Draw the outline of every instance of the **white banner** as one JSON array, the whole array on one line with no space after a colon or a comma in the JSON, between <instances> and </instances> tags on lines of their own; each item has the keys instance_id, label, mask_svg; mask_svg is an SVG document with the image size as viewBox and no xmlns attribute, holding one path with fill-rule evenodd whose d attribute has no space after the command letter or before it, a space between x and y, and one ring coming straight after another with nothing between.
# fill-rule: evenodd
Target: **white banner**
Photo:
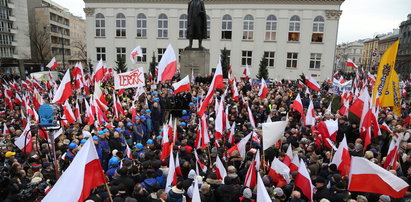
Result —
<instances>
[{"instance_id":1,"label":"white banner","mask_svg":"<svg viewBox=\"0 0 411 202\"><path fill-rule=\"evenodd\" d=\"M144 72L143 67L141 67L132 71L119 74L114 73L114 77L115 89L123 89L128 88L145 86Z\"/></svg>"}]
</instances>

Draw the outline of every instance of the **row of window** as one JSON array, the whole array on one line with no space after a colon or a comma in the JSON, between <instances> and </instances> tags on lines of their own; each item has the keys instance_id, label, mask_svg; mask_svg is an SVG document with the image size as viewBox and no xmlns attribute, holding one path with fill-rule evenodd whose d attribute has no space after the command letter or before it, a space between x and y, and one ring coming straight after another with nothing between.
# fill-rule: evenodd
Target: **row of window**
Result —
<instances>
[{"instance_id":1,"label":"row of window","mask_svg":"<svg viewBox=\"0 0 411 202\"><path fill-rule=\"evenodd\" d=\"M63 49L61 48L57 48L53 47L52 50L52 54L55 55L62 55L63 51ZM64 49L64 54L67 56L71 55L71 50L69 49Z\"/></svg>"},{"instance_id":2,"label":"row of window","mask_svg":"<svg viewBox=\"0 0 411 202\"><path fill-rule=\"evenodd\" d=\"M50 20L56 22L61 23L59 24L63 24L67 26L70 26L69 19L63 17L53 13L50 13Z\"/></svg>"},{"instance_id":3,"label":"row of window","mask_svg":"<svg viewBox=\"0 0 411 202\"><path fill-rule=\"evenodd\" d=\"M63 33L63 35L70 36L70 30L53 24L51 24L51 32L58 33L60 34Z\"/></svg>"},{"instance_id":4,"label":"row of window","mask_svg":"<svg viewBox=\"0 0 411 202\"><path fill-rule=\"evenodd\" d=\"M11 45L13 41L14 38L13 35L5 34L0 34L0 45Z\"/></svg>"},{"instance_id":5,"label":"row of window","mask_svg":"<svg viewBox=\"0 0 411 202\"><path fill-rule=\"evenodd\" d=\"M0 6L0 19L9 19L9 16L11 16L11 10L6 8L1 8Z\"/></svg>"},{"instance_id":6,"label":"row of window","mask_svg":"<svg viewBox=\"0 0 411 202\"><path fill-rule=\"evenodd\" d=\"M0 57L12 57L14 53L14 48L12 47L0 47Z\"/></svg>"},{"instance_id":7,"label":"row of window","mask_svg":"<svg viewBox=\"0 0 411 202\"><path fill-rule=\"evenodd\" d=\"M10 22L0 21L0 32L10 32L10 30L11 30L13 26L11 25L13 25L12 22Z\"/></svg>"},{"instance_id":8,"label":"row of window","mask_svg":"<svg viewBox=\"0 0 411 202\"><path fill-rule=\"evenodd\" d=\"M288 41L299 41L300 36L301 18L297 15L293 15L289 21L289 30ZM313 25L312 42L322 42L323 38L325 21L323 16L318 16L314 18ZM276 41L277 19L275 15L269 15L266 19L266 25L265 40L270 41ZM254 40L254 17L251 15L246 15L243 20L243 31L242 40ZM157 21L157 38L168 38L168 17L164 14L159 14ZM222 19L221 39L232 39L232 30L233 24L231 15L224 15ZM147 17L141 13L137 15L136 28L137 37L143 38L147 37ZM122 13L118 13L116 16L116 37L126 37L126 16ZM106 31L105 18L103 14L99 13L95 16L96 37L102 37L106 36ZM179 38L186 38L187 26L187 14L182 14L179 18ZM210 36L210 19L207 15L207 35Z\"/></svg>"},{"instance_id":9,"label":"row of window","mask_svg":"<svg viewBox=\"0 0 411 202\"><path fill-rule=\"evenodd\" d=\"M294 52L288 52L287 55L286 68L297 68L298 64L298 53ZM321 53L310 53L310 62L309 69L320 69L321 61ZM242 51L241 64L242 66L248 65L252 66L253 52L245 50L246 51ZM269 68L274 68L275 55L275 51L264 51L264 57L266 60ZM126 47L117 47L116 52L117 60L121 60L126 61ZM97 60L103 59L105 62L106 58L106 47L97 47L96 50L97 56ZM165 48L157 48L157 57L158 63L160 61L163 55L166 50ZM137 62L146 62L146 48L142 48L143 57L137 57ZM179 49L180 54L184 49ZM230 52L228 49L228 54L230 57Z\"/></svg>"},{"instance_id":10,"label":"row of window","mask_svg":"<svg viewBox=\"0 0 411 202\"><path fill-rule=\"evenodd\" d=\"M59 37L52 36L51 38L51 42L54 44L62 44L62 39L65 46L66 44L67 46L70 45L70 40L68 39L63 38Z\"/></svg>"},{"instance_id":11,"label":"row of window","mask_svg":"<svg viewBox=\"0 0 411 202\"><path fill-rule=\"evenodd\" d=\"M0 6L4 6L7 7L8 5L8 0L0 0Z\"/></svg>"}]
</instances>

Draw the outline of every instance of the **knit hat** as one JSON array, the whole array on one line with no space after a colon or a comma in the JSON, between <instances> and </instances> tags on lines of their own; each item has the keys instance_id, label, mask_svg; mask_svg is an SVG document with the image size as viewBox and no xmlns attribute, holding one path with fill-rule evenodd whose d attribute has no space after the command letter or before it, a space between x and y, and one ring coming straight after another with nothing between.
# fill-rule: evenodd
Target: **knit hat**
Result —
<instances>
[{"instance_id":1,"label":"knit hat","mask_svg":"<svg viewBox=\"0 0 411 202\"><path fill-rule=\"evenodd\" d=\"M245 188L243 192L243 196L248 199L251 199L252 195L252 193L251 189L247 188Z\"/></svg>"},{"instance_id":2,"label":"knit hat","mask_svg":"<svg viewBox=\"0 0 411 202\"><path fill-rule=\"evenodd\" d=\"M381 201L386 202L390 202L391 200L389 196L385 195L381 195L379 198Z\"/></svg>"}]
</instances>

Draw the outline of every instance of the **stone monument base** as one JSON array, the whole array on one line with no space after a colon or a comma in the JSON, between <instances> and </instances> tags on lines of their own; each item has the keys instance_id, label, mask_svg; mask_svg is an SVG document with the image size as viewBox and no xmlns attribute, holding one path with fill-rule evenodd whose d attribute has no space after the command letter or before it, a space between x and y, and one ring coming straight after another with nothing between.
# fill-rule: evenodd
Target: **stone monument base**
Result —
<instances>
[{"instance_id":1,"label":"stone monument base","mask_svg":"<svg viewBox=\"0 0 411 202\"><path fill-rule=\"evenodd\" d=\"M187 75L189 75L191 80L192 71L194 72L194 76L208 74L210 71L210 54L208 49L190 49L186 48L180 55L180 74L181 78L183 78Z\"/></svg>"}]
</instances>

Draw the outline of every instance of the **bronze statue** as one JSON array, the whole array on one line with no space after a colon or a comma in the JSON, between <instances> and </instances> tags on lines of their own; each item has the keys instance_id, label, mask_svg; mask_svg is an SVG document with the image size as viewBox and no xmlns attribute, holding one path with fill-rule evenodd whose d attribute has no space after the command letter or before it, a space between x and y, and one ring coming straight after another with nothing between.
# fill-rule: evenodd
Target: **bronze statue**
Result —
<instances>
[{"instance_id":1,"label":"bronze statue","mask_svg":"<svg viewBox=\"0 0 411 202\"><path fill-rule=\"evenodd\" d=\"M199 48L203 50L202 44L202 40L207 38L207 20L205 8L204 3L202 0L191 0L188 5L188 16L187 27L187 37L189 40L189 46L188 48L192 49L193 39L198 39L199 41Z\"/></svg>"}]
</instances>

